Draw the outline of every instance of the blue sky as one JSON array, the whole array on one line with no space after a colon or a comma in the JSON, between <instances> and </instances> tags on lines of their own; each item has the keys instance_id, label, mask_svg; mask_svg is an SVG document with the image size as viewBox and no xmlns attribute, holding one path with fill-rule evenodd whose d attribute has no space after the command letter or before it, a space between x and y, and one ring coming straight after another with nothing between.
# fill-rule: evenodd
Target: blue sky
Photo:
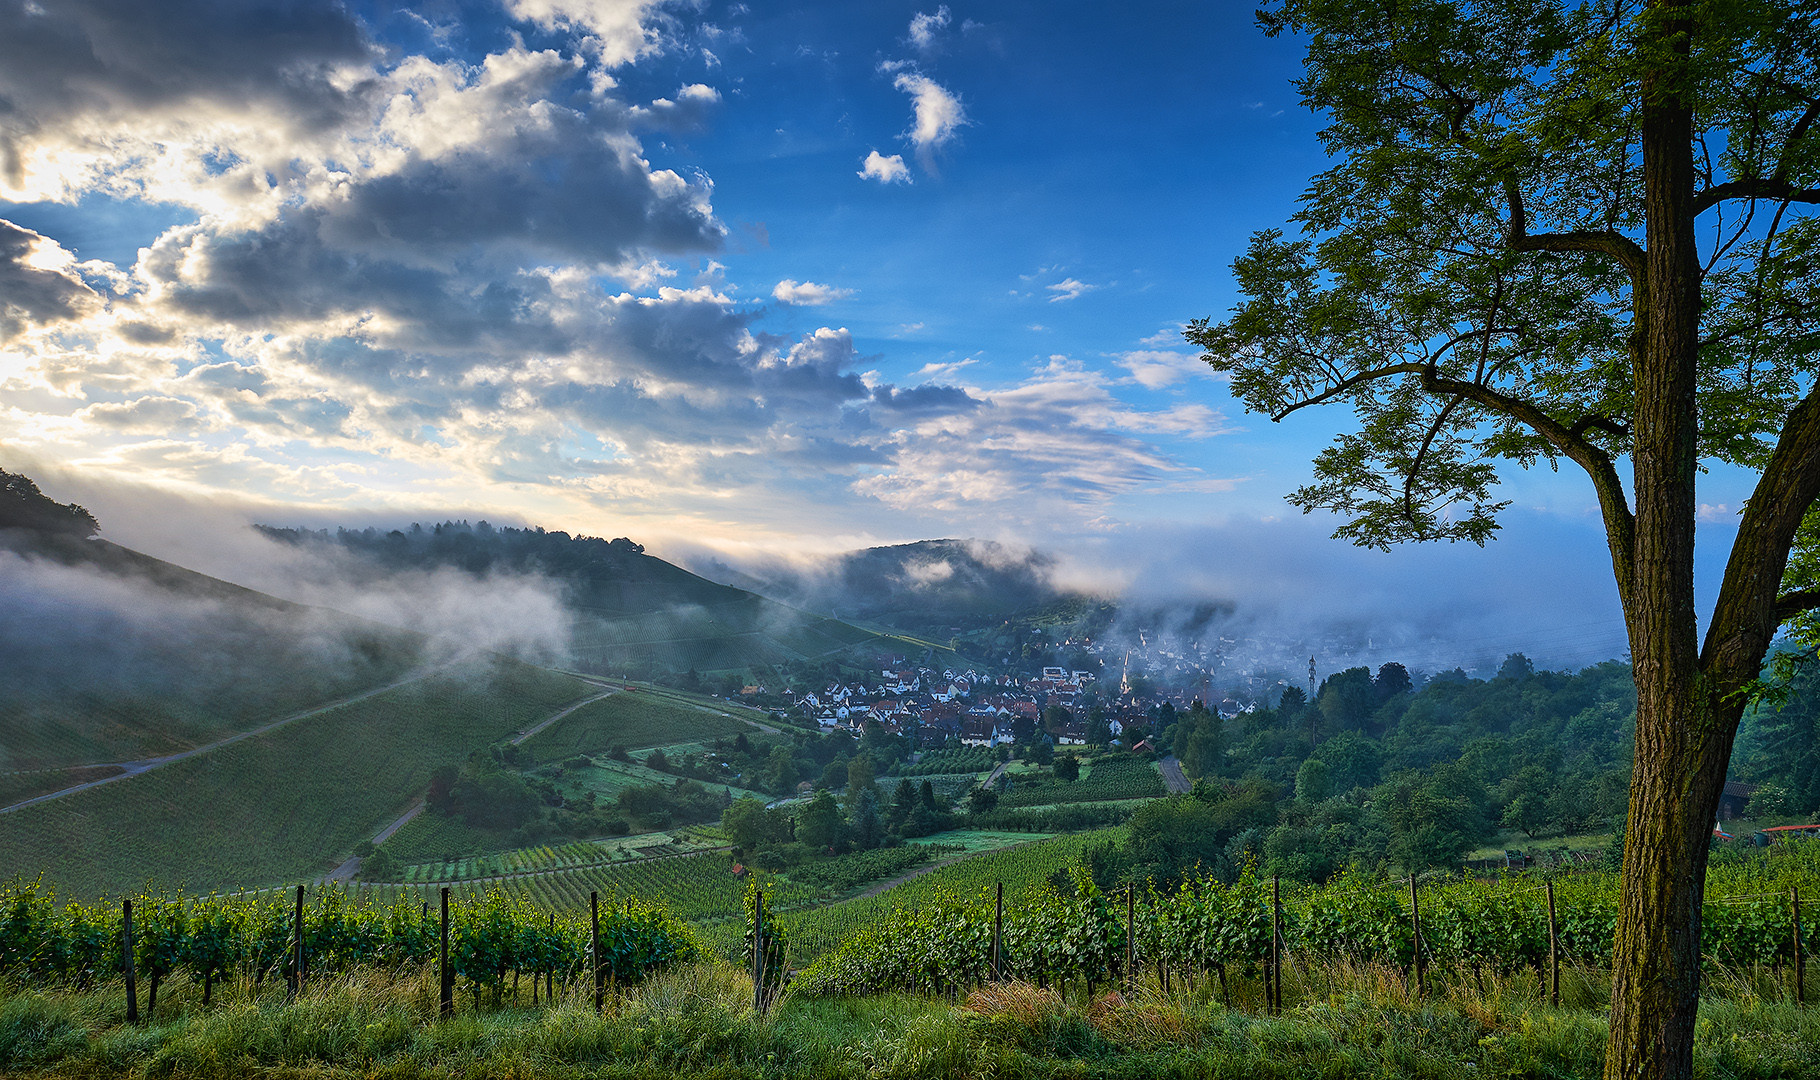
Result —
<instances>
[{"instance_id":1,"label":"blue sky","mask_svg":"<svg viewBox=\"0 0 1820 1080\"><path fill-rule=\"evenodd\" d=\"M1516 477L1509 539L1488 549L1353 553L1281 501L1345 415L1317 409L1280 426L1244 414L1180 340L1182 323L1232 306L1228 265L1254 230L1282 225L1325 158L1294 89L1301 43L1260 34L1247 3L758 3L549 0L388 4L0 1L0 284L0 455L57 480L103 513L145 491L254 518L312 524L483 514L591 534L632 535L667 553L814 551L956 534L1032 544L1057 552L1075 581L1171 593L1190 588L1313 619L1404 606L1395 616L1432 634L1510 604L1488 649L1552 634L1577 661L1623 650L1590 492L1577 476ZM1706 497L1720 540L1744 478L1724 476ZM109 536L154 547L171 534L116 514Z\"/></svg>"}]
</instances>

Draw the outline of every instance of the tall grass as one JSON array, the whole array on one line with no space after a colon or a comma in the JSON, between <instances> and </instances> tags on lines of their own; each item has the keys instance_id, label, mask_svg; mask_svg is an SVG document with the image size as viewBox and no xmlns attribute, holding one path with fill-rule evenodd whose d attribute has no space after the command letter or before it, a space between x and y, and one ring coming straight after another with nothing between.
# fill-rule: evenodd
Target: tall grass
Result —
<instances>
[{"instance_id":1,"label":"tall grass","mask_svg":"<svg viewBox=\"0 0 1820 1080\"><path fill-rule=\"evenodd\" d=\"M588 986L560 986L557 1000L530 1007L528 991L497 1009L472 1010L465 995L454 1019L437 1020L435 980L429 972L371 973L312 983L295 1003L287 1002L282 985L241 982L218 990L214 1006L202 1008L199 989L177 978L152 1024L128 1026L119 985L84 992L0 987L0 1075L25 1078L500 1077L558 1080L583 1077L1049 1077L1414 1078L1595 1077L1600 1072L1606 1028L1594 985L1554 1009L1538 998L1533 979L1477 983L1465 974L1440 978L1427 999L1415 1000L1395 970L1350 966L1291 974L1282 1016L1263 1015L1255 987L1230 985L1230 1008L1210 981L1164 994L1153 982L1121 994L1064 995L1026 984L989 985L960 1000L891 995L852 999L814 999L790 994L765 1018L752 1012L750 979L736 966L714 963L671 969L636 987L614 990L597 1016ZM1747 992L1711 1000L1703 1006L1696 1042L1696 1074L1707 1077L1774 1078L1820 1076L1820 1010Z\"/></svg>"}]
</instances>

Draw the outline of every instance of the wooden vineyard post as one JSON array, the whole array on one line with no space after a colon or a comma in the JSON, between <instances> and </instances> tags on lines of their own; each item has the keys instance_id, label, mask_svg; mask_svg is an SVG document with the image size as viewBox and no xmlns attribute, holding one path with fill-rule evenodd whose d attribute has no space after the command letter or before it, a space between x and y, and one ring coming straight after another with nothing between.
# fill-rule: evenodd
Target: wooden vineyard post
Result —
<instances>
[{"instance_id":1,"label":"wooden vineyard post","mask_svg":"<svg viewBox=\"0 0 1820 1080\"><path fill-rule=\"evenodd\" d=\"M546 1002L553 1006L555 1002L555 965L552 961L546 968ZM555 916L553 912L548 916L551 941L555 941Z\"/></svg>"},{"instance_id":2,"label":"wooden vineyard post","mask_svg":"<svg viewBox=\"0 0 1820 1080\"><path fill-rule=\"evenodd\" d=\"M290 993L293 1000L302 993L305 974L304 921L304 909L305 887L300 885L296 887L294 918L292 960L292 975Z\"/></svg>"},{"instance_id":3,"label":"wooden vineyard post","mask_svg":"<svg viewBox=\"0 0 1820 1080\"><path fill-rule=\"evenodd\" d=\"M1282 990L1283 984L1282 961L1283 942L1282 925L1282 913L1280 899L1280 877L1273 876L1272 888L1272 967L1274 974L1272 987L1271 1010L1272 1014L1279 1014L1282 1006Z\"/></svg>"},{"instance_id":4,"label":"wooden vineyard post","mask_svg":"<svg viewBox=\"0 0 1820 1080\"><path fill-rule=\"evenodd\" d=\"M139 1019L137 1003L133 929L132 924L132 901L128 899L122 901L123 916L122 935L122 966L125 980L127 1015L127 1023L137 1023Z\"/></svg>"},{"instance_id":5,"label":"wooden vineyard post","mask_svg":"<svg viewBox=\"0 0 1820 1080\"><path fill-rule=\"evenodd\" d=\"M1135 938L1135 886L1127 886L1127 908L1124 976L1125 986L1128 992L1135 989L1137 982Z\"/></svg>"},{"instance_id":6,"label":"wooden vineyard post","mask_svg":"<svg viewBox=\"0 0 1820 1080\"><path fill-rule=\"evenodd\" d=\"M1425 996L1424 973L1421 952L1421 933L1418 897L1414 873L1409 876L1409 886L1412 909L1412 963L1414 974L1416 994L1418 998Z\"/></svg>"},{"instance_id":7,"label":"wooden vineyard post","mask_svg":"<svg viewBox=\"0 0 1820 1080\"><path fill-rule=\"evenodd\" d=\"M766 976L765 904L762 889L758 889L753 910L753 957L754 1009L761 1017L766 1013L767 999L765 982Z\"/></svg>"},{"instance_id":8,"label":"wooden vineyard post","mask_svg":"<svg viewBox=\"0 0 1820 1080\"><path fill-rule=\"evenodd\" d=\"M594 1008L597 1014L603 1010L605 985L604 971L600 951L599 913L598 908L598 891L590 891L591 924L590 953L593 976L594 998Z\"/></svg>"},{"instance_id":9,"label":"wooden vineyard post","mask_svg":"<svg viewBox=\"0 0 1820 1080\"><path fill-rule=\"evenodd\" d=\"M1002 933L1004 905L1003 900L1003 885L1001 880L996 887L995 912L993 930L992 955L992 977L995 982L1003 981L1003 937Z\"/></svg>"},{"instance_id":10,"label":"wooden vineyard post","mask_svg":"<svg viewBox=\"0 0 1820 1080\"><path fill-rule=\"evenodd\" d=\"M1559 942L1555 894L1552 879L1547 879L1545 883L1548 913L1550 985L1550 1007L1558 1007L1560 998L1559 989Z\"/></svg>"},{"instance_id":11,"label":"wooden vineyard post","mask_svg":"<svg viewBox=\"0 0 1820 1080\"><path fill-rule=\"evenodd\" d=\"M1801 907L1798 886L1791 886L1791 898L1793 921L1793 956L1797 1005L1800 1006L1805 1004L1804 959L1801 932Z\"/></svg>"},{"instance_id":12,"label":"wooden vineyard post","mask_svg":"<svg viewBox=\"0 0 1820 1080\"><path fill-rule=\"evenodd\" d=\"M443 1018L454 1016L453 991L454 980L450 962L450 912L449 907L450 889L445 886L440 890L441 908L440 933L439 1014Z\"/></svg>"}]
</instances>

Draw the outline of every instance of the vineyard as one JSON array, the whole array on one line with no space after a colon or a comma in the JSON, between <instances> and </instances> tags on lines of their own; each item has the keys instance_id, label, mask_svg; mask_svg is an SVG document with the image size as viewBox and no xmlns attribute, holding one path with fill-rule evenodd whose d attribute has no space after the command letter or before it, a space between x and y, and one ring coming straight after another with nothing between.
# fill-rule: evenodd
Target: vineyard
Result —
<instances>
[{"instance_id":1,"label":"vineyard","mask_svg":"<svg viewBox=\"0 0 1820 1080\"><path fill-rule=\"evenodd\" d=\"M301 929L290 891L243 898L131 896L133 968L151 983L149 1010L155 1010L158 981L183 972L203 986L205 1003L213 983L226 978L296 978L299 940L306 979L363 969L421 967L437 960L441 946L441 900L398 900L385 905L357 902L341 889L318 889L302 910ZM547 911L497 892L451 899L449 957L454 974L468 982L477 1005L483 988L498 1000L508 976L544 976L564 981L587 977L594 929L590 918ZM81 988L112 979L123 967L126 907L118 903L60 902L52 892L16 882L0 890L0 977L26 982L64 981ZM617 982L635 982L661 966L696 958L699 948L689 928L663 909L636 899L607 897L600 908L599 963Z\"/></svg>"},{"instance_id":2,"label":"vineyard","mask_svg":"<svg viewBox=\"0 0 1820 1080\"><path fill-rule=\"evenodd\" d=\"M888 900L890 911L869 911L841 946L812 963L798 983L799 993L865 995L893 990L952 991L983 983L994 973L994 936L999 932L998 970L1003 977L1050 985L1107 983L1152 970L1161 986L1203 978L1266 974L1273 948L1299 961L1383 965L1419 973L1426 968L1507 976L1526 969L1541 973L1550 964L1551 947L1560 964L1598 970L1609 964L1617 915L1618 879L1609 872L1564 876L1557 883L1517 876L1488 881L1454 878L1418 888L1394 881L1348 882L1276 891L1276 884L1248 874L1232 886L1208 881L1166 896L1149 890L1107 895L1078 867L1068 888L1007 878L1002 927L996 926L996 883L975 872ZM1724 868L1709 872L1701 948L1713 970L1788 967L1798 954L1809 958L1820 940L1810 909L1796 934L1796 897L1820 895L1820 844L1807 844L1747 868Z\"/></svg>"},{"instance_id":3,"label":"vineyard","mask_svg":"<svg viewBox=\"0 0 1820 1080\"><path fill-rule=\"evenodd\" d=\"M0 866L40 869L67 894L92 896L157 883L199 891L313 877L332 867L424 789L430 770L533 723L587 692L584 685L569 677L503 660L423 679L220 749L72 796L0 815Z\"/></svg>"},{"instance_id":4,"label":"vineyard","mask_svg":"<svg viewBox=\"0 0 1820 1080\"><path fill-rule=\"evenodd\" d=\"M1082 766L1081 776L1075 781L1064 781L1048 776L1026 778L1014 777L1009 789L1001 795L999 805L1010 808L1107 801L1162 796L1167 792L1156 766L1143 758L1127 755L1104 755Z\"/></svg>"},{"instance_id":5,"label":"vineyard","mask_svg":"<svg viewBox=\"0 0 1820 1080\"><path fill-rule=\"evenodd\" d=\"M1050 875L1072 866L1086 847L1123 835L1118 829L1056 837L994 851L943 866L877 896L857 898L809 910L780 920L792 945L792 960L803 964L836 947L863 928L893 919L900 912L937 904L950 894L970 895L1001 881L1014 893L1035 886Z\"/></svg>"},{"instance_id":6,"label":"vineyard","mask_svg":"<svg viewBox=\"0 0 1820 1080\"><path fill-rule=\"evenodd\" d=\"M921 777L952 773L967 773L974 774L990 771L998 761L992 750L981 747L959 747L926 751L915 764L901 766L895 774L906 777Z\"/></svg>"},{"instance_id":7,"label":"vineyard","mask_svg":"<svg viewBox=\"0 0 1820 1080\"><path fill-rule=\"evenodd\" d=\"M645 858L684 854L725 845L725 841L702 830L685 829L605 841L575 841L554 846L547 845L405 866L398 880L410 884L444 883L599 866Z\"/></svg>"},{"instance_id":8,"label":"vineyard","mask_svg":"<svg viewBox=\"0 0 1820 1080\"><path fill-rule=\"evenodd\" d=\"M474 882L457 882L451 886L453 894L472 897L491 891L558 913L585 910L590 892L638 899L665 909L679 919L693 923L713 922L736 916L741 909L742 878L734 875L730 859L721 852L703 852L672 857L654 858ZM384 904L425 900L437 894L438 886L430 884L355 883L347 888L351 896L364 902ZM773 903L785 909L821 902L825 894L819 888L778 880Z\"/></svg>"}]
</instances>

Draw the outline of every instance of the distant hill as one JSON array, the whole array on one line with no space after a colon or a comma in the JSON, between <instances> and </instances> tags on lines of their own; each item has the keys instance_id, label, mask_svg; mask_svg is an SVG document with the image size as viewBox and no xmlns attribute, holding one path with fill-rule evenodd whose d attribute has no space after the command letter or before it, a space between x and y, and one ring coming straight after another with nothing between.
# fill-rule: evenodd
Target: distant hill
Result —
<instances>
[{"instance_id":1,"label":"distant hill","mask_svg":"<svg viewBox=\"0 0 1820 1080\"><path fill-rule=\"evenodd\" d=\"M475 574L510 573L539 575L559 584L572 617L572 660L581 670L640 675L685 671L761 671L782 663L831 655L878 639L874 633L701 577L649 554L628 538L609 540L535 528L494 527L485 522L451 522L405 530L300 530L260 527L265 536L287 544L328 546L351 554L375 577L407 569L455 568Z\"/></svg>"},{"instance_id":2,"label":"distant hill","mask_svg":"<svg viewBox=\"0 0 1820 1080\"><path fill-rule=\"evenodd\" d=\"M703 569L717 579L735 582L800 607L939 636L1013 618L1029 618L1088 599L1053 585L1054 558L1035 550L1016 550L988 540L940 539L856 550L808 567L777 565L744 572L716 561Z\"/></svg>"}]
</instances>

